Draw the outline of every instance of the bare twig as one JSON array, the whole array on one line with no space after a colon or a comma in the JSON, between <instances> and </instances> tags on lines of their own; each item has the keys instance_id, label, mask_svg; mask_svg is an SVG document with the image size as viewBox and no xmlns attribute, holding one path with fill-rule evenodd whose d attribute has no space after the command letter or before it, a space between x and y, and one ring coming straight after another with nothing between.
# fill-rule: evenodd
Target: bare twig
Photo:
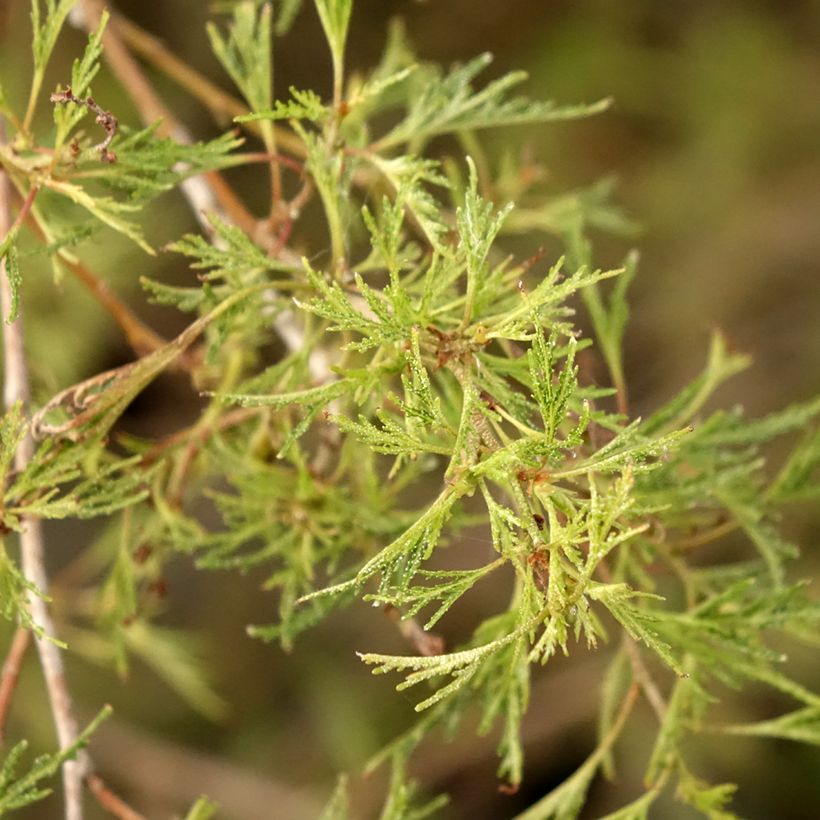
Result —
<instances>
[{"instance_id":1,"label":"bare twig","mask_svg":"<svg viewBox=\"0 0 820 820\"><path fill-rule=\"evenodd\" d=\"M0 747L5 742L5 724L19 676L24 656L30 643L30 632L22 627L18 627L13 638L9 651L0 673Z\"/></svg>"},{"instance_id":2,"label":"bare twig","mask_svg":"<svg viewBox=\"0 0 820 820\"><path fill-rule=\"evenodd\" d=\"M154 351L166 344L167 340L158 334L135 315L131 310L110 288L106 282L101 279L86 266L61 249L58 253L61 260L72 274L84 285L91 294L108 312L123 332L129 344L137 355L141 356ZM46 233L34 213L30 213L27 225L42 239L47 240Z\"/></svg>"},{"instance_id":3,"label":"bare twig","mask_svg":"<svg viewBox=\"0 0 820 820\"><path fill-rule=\"evenodd\" d=\"M441 655L445 649L445 643L442 637L433 633L426 632L415 618L402 618L401 613L396 607L389 604L383 608L386 616L397 624L401 633L419 655L427 657Z\"/></svg>"},{"instance_id":4,"label":"bare twig","mask_svg":"<svg viewBox=\"0 0 820 820\"><path fill-rule=\"evenodd\" d=\"M119 820L146 820L145 816L135 811L110 789L99 775L92 773L86 779L87 786L102 807Z\"/></svg>"},{"instance_id":5,"label":"bare twig","mask_svg":"<svg viewBox=\"0 0 820 820\"><path fill-rule=\"evenodd\" d=\"M78 732L59 648L55 642L55 628L44 597L48 589L48 579L45 568L45 552L40 521L35 518L24 518L20 538L21 566L25 578L37 588L41 595L29 594L28 599L29 611L33 620L43 632L36 640L39 656L44 675L53 718L60 746L64 748L75 742ZM28 369L23 342L22 321L20 314L14 322L3 326L4 402L7 408L18 402L27 404L29 397ZM66 820L83 820L82 785L90 760L84 751L79 751L75 759L64 762L63 769ZM10 183L5 171L0 171L0 236L5 236L10 228ZM34 446L31 435L27 433L16 451L14 460L15 468L22 471L33 457ZM4 316L8 313L12 300L12 293L3 262L0 266L0 302ZM5 126L0 118L0 143L5 143Z\"/></svg>"},{"instance_id":6,"label":"bare twig","mask_svg":"<svg viewBox=\"0 0 820 820\"><path fill-rule=\"evenodd\" d=\"M96 121L103 129L106 135L104 139L92 148L100 153L102 160L107 163L114 163L118 160L116 154L109 150L109 146L117 132L118 126L118 120L113 114L99 106L91 96L80 98L73 94L71 88L67 87L65 91L51 93L50 102L57 104L65 104L72 103L87 108L96 115Z\"/></svg>"}]
</instances>

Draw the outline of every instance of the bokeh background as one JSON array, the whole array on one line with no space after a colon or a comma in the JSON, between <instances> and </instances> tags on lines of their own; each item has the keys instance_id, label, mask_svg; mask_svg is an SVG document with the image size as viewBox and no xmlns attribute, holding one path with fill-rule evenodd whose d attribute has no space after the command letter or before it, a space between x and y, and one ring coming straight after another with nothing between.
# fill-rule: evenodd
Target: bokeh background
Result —
<instances>
[{"instance_id":1,"label":"bokeh background","mask_svg":"<svg viewBox=\"0 0 820 820\"><path fill-rule=\"evenodd\" d=\"M597 237L599 258L616 262L633 245L641 250L640 274L634 284L626 353L633 412L644 414L699 372L712 328L721 328L736 349L753 354L755 366L722 389L715 400L725 406L742 403L754 417L819 393L820 382L820 4L811 0L627 0L507 0L501 3L484 0L356 0L349 47L351 64L362 70L379 58L390 19L399 14L420 57L450 64L489 50L497 56L488 77L523 67L531 73L526 93L570 103L614 96L612 110L590 121L493 133L485 139L491 155L523 149L546 165L554 191L575 189L607 176L617 179L614 197L640 228L630 237ZM211 721L194 712L144 665L136 663L127 681L80 659L69 659L69 673L81 714L89 717L103 700L115 704L116 716L98 732L93 748L101 772L148 817L171 817L204 791L223 805L218 816L234 820L315 818L339 771L349 771L361 817L372 817L383 777L361 781L356 774L370 755L411 721L413 697L394 693L395 679L373 678L352 653L358 649L403 652L394 624L364 604L307 635L290 655L245 637L244 624L274 620L276 603L259 590L259 577L194 574L183 559L170 567L162 624L193 630L215 687L230 705L223 719ZM446 817L509 818L573 770L591 747L603 654L579 652L538 672L526 724L526 781L518 796L499 795L495 778L494 737L478 739L468 729L447 745L423 746L413 773L453 796ZM55 288L43 258L29 256L24 304L38 395L47 396L75 380L129 360L129 352L113 324L72 280ZM747 819L802 818L820 815L820 760L815 750L784 742L717 738L692 749L698 773L716 783L735 778L742 787L733 808ZM229 89L204 36L207 2L120 0L115 7L169 43L176 53ZM80 248L84 257L151 322L168 334L182 325L180 316L144 304L136 281L141 274L181 282L188 275L170 253L150 259L122 242ZM275 73L280 96L290 84L327 91L330 65L315 13L308 3L287 38L276 42ZM584 817L599 817L636 796L655 726L647 709L625 737L616 784L596 783ZM28 2L3 0L0 73L10 99L23 101L30 72ZM142 433L171 430L197 405L183 381L164 376L131 409L125 424ZM47 749L53 738L34 656L25 669L9 728L11 737L27 735ZM149 240L158 247L195 226L180 196L169 193L145 216ZM817 576L820 517L816 509L791 509L783 525L805 548L799 575ZM199 138L218 133L204 111L164 78L148 70L165 99ZM58 574L90 535L86 528L68 526L49 530L52 571ZM493 602L474 595L445 620L440 630L449 641L461 640ZM764 718L790 704L753 690L726 707L726 719ZM84 37L70 30L61 37L46 88L64 82ZM138 119L106 72L94 84L96 96L128 123ZM789 646L793 673L806 685L820 686L817 652ZM250 203L265 201L252 174L236 173L232 180ZM28 818L58 818L60 802L53 800L19 814ZM657 818L695 816L670 799L658 806ZM452 549L489 551L480 530ZM1 626L0 646L6 646L11 632Z\"/></svg>"}]
</instances>

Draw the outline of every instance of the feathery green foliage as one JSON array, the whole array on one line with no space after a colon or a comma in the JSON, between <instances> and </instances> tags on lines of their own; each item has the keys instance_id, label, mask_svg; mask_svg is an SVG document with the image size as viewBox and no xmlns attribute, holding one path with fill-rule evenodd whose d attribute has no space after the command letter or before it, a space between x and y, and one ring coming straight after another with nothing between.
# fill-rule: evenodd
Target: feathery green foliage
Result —
<instances>
[{"instance_id":1,"label":"feathery green foliage","mask_svg":"<svg viewBox=\"0 0 820 820\"><path fill-rule=\"evenodd\" d=\"M734 785L710 785L690 771L686 738L718 731L818 743L818 696L792 677L778 647L782 636L816 637L820 609L794 577L797 552L778 527L785 503L818 497L820 399L813 399L753 422L740 410L705 412L717 387L749 363L715 333L704 372L645 419L630 417L622 345L628 317L627 290L637 270L636 252L615 270L597 268L588 226L623 231L629 224L609 202L607 184L565 197L526 197L520 208L504 194L518 192L510 168L494 170L468 156L444 160L425 154L433 138L451 134L476 147L482 129L590 117L608 103L567 106L510 96L524 76L517 71L475 88L489 54L442 72L418 61L396 34L372 74L347 79L344 53L353 9L352 0L315 0L333 63L333 99L299 88L276 100L272 83L272 34L288 27L299 5L235 2L226 27L210 24L208 34L214 54L252 111L235 121L264 142L274 198L286 169L299 193L275 202L268 218L249 227L217 212L207 214L211 230L183 235L164 249L182 255L194 273L186 287L143 278L150 299L195 317L173 341L155 340L135 361L63 389L32 412L12 406L0 422L4 534L18 533L29 519L105 517L107 525L90 551L86 595L63 629L73 650L126 674L131 655L143 659L194 708L215 719L226 707L202 673L195 643L152 621L162 607L144 603L169 561L185 559L201 570L247 572L261 568L279 609L276 623L249 625L248 634L292 649L302 631L362 600L397 616L413 637L411 654L357 653L377 674L401 674L398 690L414 687L418 721L377 758L392 765L382 820L420 820L441 810L447 798L421 799L406 772L411 753L434 728L453 728L468 714L478 715L478 733L497 732L500 779L513 791L525 777L522 729L533 679L556 654L615 645L603 684L598 744L575 774L520 816L528 820L577 817L596 774L613 775L618 740L640 695L652 702L660 723L645 777L648 790L610 818L640 818L667 789L706 817L727 817ZM71 3L33 2L35 72L29 111L0 155L3 170L22 197L32 196L31 218L56 258L68 263L85 254L89 234L103 224L154 254L137 217L146 204L191 176L260 159L243 153L237 132L189 146L157 135L158 124L112 131L103 150L77 128L90 109L90 85L98 73L105 16L71 71L72 98L55 100L56 133L42 139L29 130L45 67ZM127 407L162 371L185 370L204 404L197 420L161 439L126 437L117 426ZM798 701L799 708L767 720L716 727L707 716L723 685L738 686L762 683ZM511 590L506 608L484 614L465 644L442 651L425 635L469 594L477 600L489 577ZM41 797L38 780L52 773L73 749L43 759L22 779L11 782L21 746L11 751L0 781L0 812ZM11 550L0 544L0 599L3 616L32 627L26 600L38 591L23 577ZM505 236L546 229L564 243L560 258L521 260L504 251ZM452 566L445 547L480 522L493 547L468 567ZM288 240L302 204L315 195L325 222L298 251ZM1 240L16 315L22 263L19 226ZM801 430L803 436L774 476L764 462L767 443ZM732 535L743 537L739 552L704 566L698 548ZM348 781L341 779L322 817L349 818ZM608 371L609 387L592 384L581 363L598 352ZM37 443L24 469L12 471L13 455L27 427ZM215 810L203 798L187 817L206 818ZM583 337L576 310L585 308L593 338ZM294 154L280 166L277 145Z\"/></svg>"},{"instance_id":2,"label":"feathery green foliage","mask_svg":"<svg viewBox=\"0 0 820 820\"><path fill-rule=\"evenodd\" d=\"M51 778L58 770L64 761L74 758L77 752L88 744L91 735L103 720L111 714L111 706L106 706L80 734L74 743L54 754L47 754L37 757L25 773L18 775L16 771L28 746L27 742L23 740L16 744L7 754L0 770L0 816L38 801L49 795L52 789L41 785L41 781Z\"/></svg>"}]
</instances>

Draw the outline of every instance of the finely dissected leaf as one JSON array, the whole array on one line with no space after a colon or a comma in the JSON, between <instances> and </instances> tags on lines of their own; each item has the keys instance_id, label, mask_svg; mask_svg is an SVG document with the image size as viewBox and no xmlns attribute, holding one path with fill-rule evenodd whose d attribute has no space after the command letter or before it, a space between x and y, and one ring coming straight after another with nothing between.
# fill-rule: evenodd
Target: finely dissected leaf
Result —
<instances>
[{"instance_id":1,"label":"finely dissected leaf","mask_svg":"<svg viewBox=\"0 0 820 820\"><path fill-rule=\"evenodd\" d=\"M10 231L0 247L0 260L3 264L3 271L9 283L11 299L9 306L9 314L4 319L5 323L10 325L15 321L18 315L20 299L20 290L22 283L22 277L19 266L16 246L14 240L14 236Z\"/></svg>"},{"instance_id":2,"label":"finely dissected leaf","mask_svg":"<svg viewBox=\"0 0 820 820\"><path fill-rule=\"evenodd\" d=\"M45 0L45 16L41 8L41 0L33 0L31 7L31 15L33 35L33 50L35 70L36 74L42 73L48 61L66 17L74 4L74 0Z\"/></svg>"},{"instance_id":3,"label":"finely dissected leaf","mask_svg":"<svg viewBox=\"0 0 820 820\"><path fill-rule=\"evenodd\" d=\"M423 820L430 817L449 803L447 795L440 795L425 803L418 805L417 797L418 785L413 781L407 779L405 757L398 753L393 755L391 762L391 779L384 806L378 820Z\"/></svg>"},{"instance_id":4,"label":"finely dissected leaf","mask_svg":"<svg viewBox=\"0 0 820 820\"><path fill-rule=\"evenodd\" d=\"M219 807L218 804L212 802L203 796L198 799L185 816L185 820L210 820L215 817Z\"/></svg>"},{"instance_id":5,"label":"finely dissected leaf","mask_svg":"<svg viewBox=\"0 0 820 820\"><path fill-rule=\"evenodd\" d=\"M350 380L342 379L324 385L293 392L268 395L257 395L230 393L220 394L219 399L226 403L234 403L244 407L270 407L276 409L284 407L292 404L306 406L325 405L352 391L353 384Z\"/></svg>"},{"instance_id":6,"label":"finely dissected leaf","mask_svg":"<svg viewBox=\"0 0 820 820\"><path fill-rule=\"evenodd\" d=\"M495 80L478 92L473 92L470 82L493 60L490 54L484 54L461 66L456 66L448 75L429 83L424 92L412 102L405 119L375 143L378 150L385 150L407 142L422 143L434 136L444 133L506 125L574 119L591 115L604 110L610 104L606 100L587 106L559 106L551 102L534 103L524 98L507 99L508 90L526 79L526 72L514 72Z\"/></svg>"},{"instance_id":7,"label":"finely dissected leaf","mask_svg":"<svg viewBox=\"0 0 820 820\"><path fill-rule=\"evenodd\" d=\"M395 588L388 587L381 589L378 595L366 596L366 600L377 600L381 602L388 602L401 609L404 617L411 617L427 606L438 602L438 607L424 625L424 630L431 629L455 602L483 577L506 562L501 558L483 567L473 570L447 571L430 571L420 570L416 575L429 583L424 586L410 586Z\"/></svg>"},{"instance_id":8,"label":"finely dissected leaf","mask_svg":"<svg viewBox=\"0 0 820 820\"><path fill-rule=\"evenodd\" d=\"M813 745L820 746L820 706L808 706L774 719L755 723L726 726L721 727L721 731L730 734L783 738Z\"/></svg>"},{"instance_id":9,"label":"finely dissected leaf","mask_svg":"<svg viewBox=\"0 0 820 820\"><path fill-rule=\"evenodd\" d=\"M40 637L43 635L42 627L34 621L30 614L28 604L29 596L41 594L33 584L27 581L20 570L7 553L4 545L0 542L0 613L8 621L12 622L17 621Z\"/></svg>"},{"instance_id":10,"label":"finely dissected leaf","mask_svg":"<svg viewBox=\"0 0 820 820\"><path fill-rule=\"evenodd\" d=\"M684 674L680 661L672 651L671 646L662 640L654 626L663 616L633 605L629 602L641 597L658 597L640 594L624 585L618 585L591 585L588 589L590 598L601 602L624 627L631 637L642 642L657 653L660 658L679 675Z\"/></svg>"},{"instance_id":11,"label":"finely dissected leaf","mask_svg":"<svg viewBox=\"0 0 820 820\"><path fill-rule=\"evenodd\" d=\"M725 806L733 797L737 789L736 785L731 782L713 786L694 776L685 766L681 766L681 773L676 793L677 798L692 806L711 820L739 820L738 816L732 812L725 810Z\"/></svg>"},{"instance_id":12,"label":"finely dissected leaf","mask_svg":"<svg viewBox=\"0 0 820 820\"><path fill-rule=\"evenodd\" d=\"M395 193L397 203L401 204L418 224L435 250L445 252L444 238L448 231L448 227L442 216L441 210L429 187L449 187L449 181L440 173L440 164L434 160L419 158L409 155L388 158L375 153L366 157L384 176L390 183Z\"/></svg>"},{"instance_id":13,"label":"finely dissected leaf","mask_svg":"<svg viewBox=\"0 0 820 820\"><path fill-rule=\"evenodd\" d=\"M353 6L352 0L315 0L315 4L332 54L334 66L334 81L337 88L341 87L344 52L348 28Z\"/></svg>"},{"instance_id":14,"label":"finely dissected leaf","mask_svg":"<svg viewBox=\"0 0 820 820\"><path fill-rule=\"evenodd\" d=\"M123 218L122 214L136 212L141 208L138 204L118 201L109 197L93 196L80 186L66 181L57 180L52 178L45 183L48 188L65 197L86 210L100 221L132 240L147 253L153 255L155 251L144 238L141 229L136 223Z\"/></svg>"},{"instance_id":15,"label":"finely dissected leaf","mask_svg":"<svg viewBox=\"0 0 820 820\"><path fill-rule=\"evenodd\" d=\"M276 100L273 108L255 112L251 114L236 117L235 121L241 123L251 122L261 120L279 120L288 119L307 120L313 122L320 122L329 115L329 110L322 102L321 98L314 92L309 90L302 91L291 86L289 90L292 99L286 102Z\"/></svg>"},{"instance_id":16,"label":"finely dissected leaf","mask_svg":"<svg viewBox=\"0 0 820 820\"><path fill-rule=\"evenodd\" d=\"M818 743L820 696L793 677L779 644L781 633L816 643L820 608L790 576L797 550L782 535L783 504L818 496L820 401L813 398L762 419L749 421L740 410L705 412L718 386L748 364L716 333L702 374L645 420L630 418L623 349L636 252L619 269L599 270L587 230L626 235L633 227L613 203L610 179L558 195L543 185L545 171L510 148L499 163L481 142L481 129L588 116L606 105L560 107L512 96L524 74L514 72L476 88L488 54L443 72L418 60L396 24L374 71L344 72L352 0L315 0L333 63L332 93L296 88L274 100L270 36L291 24L299 0L219 2L229 21L208 29L213 51L251 109L239 118L264 145L242 152L235 132L190 146L157 137L158 124L110 133L118 161L101 163L90 116L88 97L100 63L104 17L70 72L76 101L55 108L56 134L41 142L33 126L46 64L71 3L43 0L33 5L35 73L23 122L0 100L12 135L0 158L45 239L36 251L14 228L0 246L13 295L9 321L17 314L20 260L31 254L59 258L80 275L84 241L101 221L150 252L138 213L159 194L201 174L231 219L208 214L209 225L168 245L196 275L142 282L149 298L197 317L185 332L166 345L149 333L148 355L60 392L31 419L37 447L26 467L11 468L27 423L20 405L0 419L0 472L4 477L1 529L22 532L30 519L109 517L112 523L70 569L80 595L64 596L66 632L75 650L124 674L136 653L192 706L213 719L225 713L189 635L158 626L166 565L175 557L202 571L250 574L273 598L272 613L246 631L290 651L301 633L361 598L385 609L418 654L361 654L379 672L400 672L399 690L421 684L418 721L377 757L392 766L382 820L420 820L442 808L444 798L424 799L407 775L411 753L433 729L450 733L471 719L479 733L497 731L498 775L514 791L525 773L522 736L534 664L609 642L617 647L603 686L597 743L579 770L520 816L528 820L577 817L597 772L613 776L619 738L638 698L646 696L661 719L646 772L646 791L608 817L643 820L664 791L715 820L728 820L732 784L710 785L689 772L689 735L715 726L708 710L717 697L752 682L797 700L797 710L768 721L717 726L718 731ZM203 411L160 437L141 439L114 427L139 392L172 363L184 370ZM499 613L483 613L469 643L438 655L440 637L426 635L465 596L481 607L490 578L511 588ZM0 614L34 629L26 603L37 593L0 541ZM39 779L57 766L51 757L29 779L12 777L23 747L16 747L0 773L0 812L42 796ZM251 164L271 177L271 198L238 202L216 171ZM81 276L125 329L142 323L89 271ZM774 479L766 469L767 441L805 431ZM164 57L183 86L220 97L221 117L243 108ZM526 259L504 237L547 232L553 245ZM349 820L346 780L341 779L323 817ZM448 563L449 547L469 525L472 561ZM749 561L721 548L722 537L748 540ZM325 213L318 230L299 214L315 204ZM202 820L216 810L203 799L188 814ZM472 157L446 155L455 143Z\"/></svg>"},{"instance_id":17,"label":"finely dissected leaf","mask_svg":"<svg viewBox=\"0 0 820 820\"><path fill-rule=\"evenodd\" d=\"M772 485L769 492L773 501L778 502L810 498L820 493L820 482L817 477L820 467L820 429L809 432L806 436L794 449Z\"/></svg>"},{"instance_id":18,"label":"finely dissected leaf","mask_svg":"<svg viewBox=\"0 0 820 820\"><path fill-rule=\"evenodd\" d=\"M470 681L479 671L483 663L531 630L535 623L530 622L503 636L485 644L457 652L430 657L409 656L394 656L371 653L357 653L363 662L377 666L372 674L383 674L387 672L397 671L407 673L404 681L397 686L397 690L403 690L429 679L445 675L451 676L452 680L429 697L416 704L415 711L423 711L456 692Z\"/></svg>"},{"instance_id":19,"label":"finely dissected leaf","mask_svg":"<svg viewBox=\"0 0 820 820\"><path fill-rule=\"evenodd\" d=\"M10 811L24 807L49 795L52 789L40 787L40 782L53 776L64 762L73 758L79 750L87 746L91 736L101 722L111 714L112 710L110 706L105 706L89 725L79 734L76 741L66 748L54 754L41 755L32 764L28 772L16 777L15 770L27 746L26 742L22 741L9 752L0 771L0 815Z\"/></svg>"},{"instance_id":20,"label":"finely dissected leaf","mask_svg":"<svg viewBox=\"0 0 820 820\"><path fill-rule=\"evenodd\" d=\"M184 144L170 138L158 138L156 132L161 123L158 121L140 130L133 131L126 126L122 127L112 143L117 155L117 163L100 163L96 154L77 163L78 174L84 180L97 182L118 194L128 196L128 204L143 203L172 188L187 178L211 170L229 167L243 161L241 155L233 153L244 141L230 132L208 141ZM210 216L215 224L217 218Z\"/></svg>"},{"instance_id":21,"label":"finely dissected leaf","mask_svg":"<svg viewBox=\"0 0 820 820\"><path fill-rule=\"evenodd\" d=\"M237 2L233 8L233 16L227 37L223 35L214 23L207 24L207 32L214 53L237 87L254 110L267 109L271 107L271 5L266 3L262 5L257 16L256 4L252 2Z\"/></svg>"},{"instance_id":22,"label":"finely dissected leaf","mask_svg":"<svg viewBox=\"0 0 820 820\"><path fill-rule=\"evenodd\" d=\"M645 422L644 428L645 434L654 434L659 431L679 427L691 421L706 401L721 384L732 376L748 367L750 363L750 357L731 353L728 349L725 338L719 333L713 333L706 367L703 373L689 385L682 390L666 405L651 415Z\"/></svg>"}]
</instances>

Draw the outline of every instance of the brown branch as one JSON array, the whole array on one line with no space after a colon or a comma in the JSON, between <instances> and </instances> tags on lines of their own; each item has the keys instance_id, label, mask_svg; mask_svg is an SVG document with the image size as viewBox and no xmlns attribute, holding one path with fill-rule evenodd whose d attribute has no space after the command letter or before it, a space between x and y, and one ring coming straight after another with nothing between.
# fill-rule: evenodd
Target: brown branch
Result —
<instances>
[{"instance_id":1,"label":"brown branch","mask_svg":"<svg viewBox=\"0 0 820 820\"><path fill-rule=\"evenodd\" d=\"M156 442L143 456L139 463L142 467L151 465L157 461L165 451L179 445L184 444L196 436L196 440L200 445L210 435L216 432L224 430L241 423L266 409L262 408L239 408L222 416L217 424L205 430L196 431L192 428L186 428L175 432Z\"/></svg>"},{"instance_id":2,"label":"brown branch","mask_svg":"<svg viewBox=\"0 0 820 820\"><path fill-rule=\"evenodd\" d=\"M91 294L108 312L123 332L129 344L138 356L153 352L165 344L166 340L138 318L131 310L109 287L106 282L93 273L86 265L70 257L62 251L58 251L59 258L68 269L87 289ZM27 223L39 238L45 241L47 237L35 214L31 214Z\"/></svg>"},{"instance_id":3,"label":"brown branch","mask_svg":"<svg viewBox=\"0 0 820 820\"><path fill-rule=\"evenodd\" d=\"M20 209L8 233L15 233L30 214L34 201L39 190L39 185L32 185L24 198Z\"/></svg>"},{"instance_id":4,"label":"brown branch","mask_svg":"<svg viewBox=\"0 0 820 820\"><path fill-rule=\"evenodd\" d=\"M5 726L15 689L18 681L23 659L30 643L30 631L19 626L15 633L7 656L0 673L0 747L5 741Z\"/></svg>"},{"instance_id":5,"label":"brown branch","mask_svg":"<svg viewBox=\"0 0 820 820\"><path fill-rule=\"evenodd\" d=\"M710 528L689 537L670 541L670 546L675 552L693 549L705 545L721 538L738 529L741 525L735 520L730 520Z\"/></svg>"},{"instance_id":6,"label":"brown branch","mask_svg":"<svg viewBox=\"0 0 820 820\"><path fill-rule=\"evenodd\" d=\"M60 746L64 748L73 744L78 736L78 726L74 716L60 650L54 640L56 632L45 598L48 592L48 578L45 567L45 550L40 521L34 518L23 517L20 538L21 567L24 576L41 594L28 594L28 607L32 619L43 632L36 640L38 652L46 684L52 715ZM4 403L7 408L19 402L26 406L29 398L29 383L27 363L23 341L22 316L18 315L13 324L3 324ZM63 772L66 820L83 820L82 783L89 766L88 754L80 750L74 759L63 763ZM0 236L6 236L10 228L10 199L11 187L7 174L0 170ZM33 457L34 447L32 436L28 432L18 446L14 459L15 470L23 471ZM0 304L3 314L7 314L13 299L4 260L0 265ZM5 143L4 121L0 118L0 144Z\"/></svg>"},{"instance_id":7,"label":"brown branch","mask_svg":"<svg viewBox=\"0 0 820 820\"><path fill-rule=\"evenodd\" d=\"M86 785L102 807L119 820L146 820L145 816L135 811L108 787L99 775L92 773L87 776Z\"/></svg>"},{"instance_id":8,"label":"brown branch","mask_svg":"<svg viewBox=\"0 0 820 820\"><path fill-rule=\"evenodd\" d=\"M398 625L399 630L403 636L419 655L427 657L441 655L445 649L445 643L442 637L433 633L426 632L414 618L402 618L401 612L394 606L387 604L384 608L384 612L387 617Z\"/></svg>"}]
</instances>

